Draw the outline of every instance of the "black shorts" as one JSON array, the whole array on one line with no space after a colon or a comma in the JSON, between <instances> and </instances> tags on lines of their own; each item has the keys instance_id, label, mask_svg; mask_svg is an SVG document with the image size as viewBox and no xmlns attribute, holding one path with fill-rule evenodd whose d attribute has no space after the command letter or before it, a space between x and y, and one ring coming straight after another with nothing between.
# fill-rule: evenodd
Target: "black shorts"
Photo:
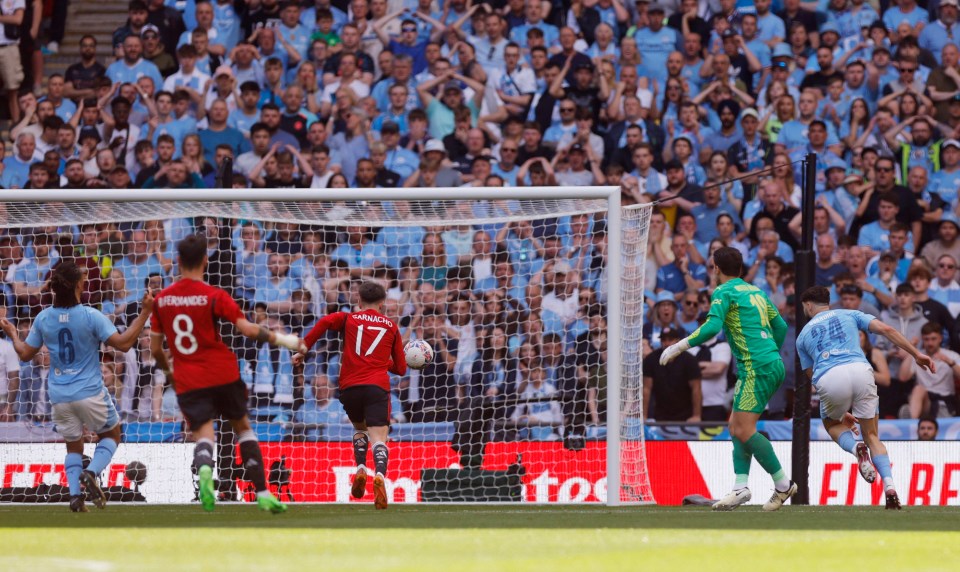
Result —
<instances>
[{"instance_id":1,"label":"black shorts","mask_svg":"<svg viewBox=\"0 0 960 572\"><path fill-rule=\"evenodd\" d=\"M241 379L231 383L189 391L178 395L178 404L188 425L192 429L198 428L207 422L223 417L229 420L241 419L247 415L247 387Z\"/></svg>"},{"instance_id":2,"label":"black shorts","mask_svg":"<svg viewBox=\"0 0 960 572\"><path fill-rule=\"evenodd\" d=\"M390 418L390 396L388 392L376 385L359 385L342 390L339 398L347 415L352 423L365 423L367 427L375 427L388 426Z\"/></svg>"}]
</instances>

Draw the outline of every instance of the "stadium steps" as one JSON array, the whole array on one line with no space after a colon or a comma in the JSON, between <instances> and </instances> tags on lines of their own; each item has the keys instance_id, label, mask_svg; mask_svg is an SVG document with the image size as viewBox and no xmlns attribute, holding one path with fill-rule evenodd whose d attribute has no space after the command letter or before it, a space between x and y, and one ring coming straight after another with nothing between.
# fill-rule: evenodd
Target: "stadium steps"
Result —
<instances>
[{"instance_id":1,"label":"stadium steps","mask_svg":"<svg viewBox=\"0 0 960 572\"><path fill-rule=\"evenodd\" d=\"M105 66L112 62L112 32L126 21L128 0L75 0L69 4L66 32L58 54L44 56L44 86L46 82L46 78L55 73L63 74L69 66L79 60L79 43L82 36L89 34L97 38L98 44L98 57ZM1 113L4 117L0 122L0 137L5 141L10 142L9 134L10 124L5 110ZM8 156L12 151L12 145L7 145L6 151Z\"/></svg>"},{"instance_id":2,"label":"stadium steps","mask_svg":"<svg viewBox=\"0 0 960 572\"><path fill-rule=\"evenodd\" d=\"M98 44L98 57L105 66L112 62L112 34L115 29L123 25L127 18L128 0L81 0L71 2L65 37L60 49L60 54L46 58L53 74L53 66L63 66L61 72L73 63L79 60L79 44L81 37L88 34L96 37Z\"/></svg>"}]
</instances>

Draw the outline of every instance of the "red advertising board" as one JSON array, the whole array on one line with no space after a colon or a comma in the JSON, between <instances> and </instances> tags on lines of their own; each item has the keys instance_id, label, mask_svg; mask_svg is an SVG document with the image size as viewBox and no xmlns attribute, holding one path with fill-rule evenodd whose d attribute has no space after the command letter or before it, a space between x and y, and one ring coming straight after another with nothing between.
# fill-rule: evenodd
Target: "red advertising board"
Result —
<instances>
[{"instance_id":1,"label":"red advertising board","mask_svg":"<svg viewBox=\"0 0 960 572\"><path fill-rule=\"evenodd\" d=\"M521 456L524 469L524 500L539 503L606 503L607 476L605 443L590 443L583 451L566 451L560 443L514 442L488 444L484 465L485 469L504 470ZM645 465L655 502L665 505L679 504L685 495L696 494L716 498L726 492L733 482L730 442L664 442L646 443L646 465L624 455L623 484L638 488L642 480L640 472ZM960 505L960 442L896 442L888 444L893 462L894 480L904 505ZM290 489L297 502L354 502L350 497L350 482L355 471L351 443L264 443L263 450L266 467L283 456L291 473ZM123 473L125 463L136 460L147 466L147 478L140 490L150 503L182 503L194 499L190 466L193 444L122 444L106 475L106 485L129 485ZM832 443L812 443L809 472L811 504L827 505L881 504L883 491L879 483L870 486L861 479L854 458ZM456 467L459 459L448 443L391 443L390 452L391 463L387 481L392 502L419 502L422 469ZM28 487L43 484L65 484L63 473L63 444L0 444L0 481L3 487ZM769 477L755 463L749 480L755 498L762 499L772 487ZM787 471L791 472L789 442L774 442L774 446Z\"/></svg>"}]
</instances>

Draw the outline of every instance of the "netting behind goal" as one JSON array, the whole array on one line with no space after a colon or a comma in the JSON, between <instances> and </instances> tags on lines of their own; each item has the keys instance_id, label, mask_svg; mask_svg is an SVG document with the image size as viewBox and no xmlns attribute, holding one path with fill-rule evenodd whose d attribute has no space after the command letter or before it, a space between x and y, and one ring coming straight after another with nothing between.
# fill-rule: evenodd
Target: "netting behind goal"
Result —
<instances>
[{"instance_id":1,"label":"netting behind goal","mask_svg":"<svg viewBox=\"0 0 960 572\"><path fill-rule=\"evenodd\" d=\"M619 472L620 502L653 502L644 452L640 355L649 207L621 210L620 252L610 252L606 199L492 200L271 202L0 203L0 258L6 314L25 338L38 312L52 303L48 277L59 261L74 260L88 273L82 301L101 310L122 332L137 314L144 291L170 285L178 275L174 243L191 233L204 232L208 241L208 281L230 292L252 322L304 336L321 315L355 308L360 280L379 280L389 291L384 313L399 324L405 339L425 339L437 353L431 366L392 379L389 490L394 502L477 501L608 502L607 481L611 469ZM351 442L353 430L337 398L341 352L348 351L333 334L320 340L301 370L292 366L290 353L237 336L230 324L221 324L221 335L237 355L249 394L250 416L261 443L271 486L285 499L306 502L347 502L355 466ZM183 504L195 500L191 436L184 426L174 392L155 365L146 329L137 345L127 353L101 349L103 380L122 417L124 441L101 480L114 499ZM52 502L65 500L64 447L52 421L46 382L51 362L45 348L31 363L20 363L6 339L0 341L0 361L6 373L0 385L0 502ZM224 423L218 433L217 479L223 500L249 500L251 492L238 464L234 436ZM622 344L618 353L607 353L607 323L612 307L620 311ZM617 262L621 274L619 299L610 299L607 275ZM618 462L607 463L609 432L620 435ZM623 374L613 381L606 373L618 359ZM607 403L612 383L618 384L619 404ZM618 407L618 428L608 424L610 407Z\"/></svg>"}]
</instances>

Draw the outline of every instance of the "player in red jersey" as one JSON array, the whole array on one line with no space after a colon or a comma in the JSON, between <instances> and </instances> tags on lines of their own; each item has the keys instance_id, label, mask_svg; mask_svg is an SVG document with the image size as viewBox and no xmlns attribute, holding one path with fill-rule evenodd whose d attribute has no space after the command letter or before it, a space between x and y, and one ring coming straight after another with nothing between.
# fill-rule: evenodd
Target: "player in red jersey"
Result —
<instances>
[{"instance_id":1,"label":"player in red jersey","mask_svg":"<svg viewBox=\"0 0 960 572\"><path fill-rule=\"evenodd\" d=\"M265 480L263 460L258 441L247 416L247 389L241 378L237 358L220 338L217 320L222 319L233 323L239 333L247 337L297 351L305 348L297 336L275 333L246 320L236 302L224 291L205 283L203 279L207 265L207 241L199 235L190 235L178 243L178 261L181 277L177 282L161 291L157 298L151 320L151 349L158 366L172 381L177 394L179 407L196 439L194 462L200 481L199 496L204 509L213 510L216 501L212 472L214 441L213 420L222 417L228 419L237 435L246 478L255 485L259 509L278 513L288 508L269 492ZM172 372L162 347L165 337L177 371Z\"/></svg>"},{"instance_id":2,"label":"player in red jersey","mask_svg":"<svg viewBox=\"0 0 960 572\"><path fill-rule=\"evenodd\" d=\"M340 400L355 429L353 444L357 469L351 493L358 499L364 496L367 475L365 465L369 441L373 439L373 454L375 465L374 491L376 509L387 509L387 498L384 479L387 470L388 454L386 443L389 429L390 407L390 384L388 371L402 376L406 371L403 342L397 325L381 313L387 293L379 283L366 281L359 286L360 308L356 313L337 312L320 319L303 341L307 349L311 348L326 331L331 330L341 332L343 346L339 384ZM293 365L301 366L305 351L293 356Z\"/></svg>"}]
</instances>

